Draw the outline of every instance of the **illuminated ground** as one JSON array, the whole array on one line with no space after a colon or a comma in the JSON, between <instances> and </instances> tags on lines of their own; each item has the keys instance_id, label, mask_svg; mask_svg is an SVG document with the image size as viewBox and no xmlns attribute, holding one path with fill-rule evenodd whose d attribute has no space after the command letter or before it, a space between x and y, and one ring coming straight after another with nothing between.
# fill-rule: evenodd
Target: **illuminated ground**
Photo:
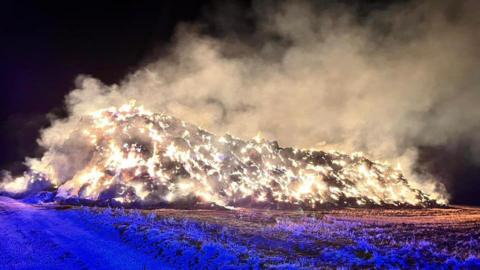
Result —
<instances>
[{"instance_id":1,"label":"illuminated ground","mask_svg":"<svg viewBox=\"0 0 480 270\"><path fill-rule=\"evenodd\" d=\"M368 269L372 267L406 269L418 268L445 269L455 268L472 269L480 268L480 208L456 207L445 209L407 209L401 210L357 209L329 210L313 212L292 211L254 210L225 211L221 210L158 210L146 211L80 207L34 206L0 196L0 269L230 269L334 269L338 267Z\"/></svg>"}]
</instances>

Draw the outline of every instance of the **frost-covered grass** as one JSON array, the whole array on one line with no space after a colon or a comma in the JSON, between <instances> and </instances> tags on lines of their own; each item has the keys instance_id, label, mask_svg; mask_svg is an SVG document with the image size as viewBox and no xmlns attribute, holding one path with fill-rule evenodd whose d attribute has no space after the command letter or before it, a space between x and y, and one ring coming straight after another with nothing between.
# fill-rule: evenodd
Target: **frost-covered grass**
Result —
<instances>
[{"instance_id":1,"label":"frost-covered grass","mask_svg":"<svg viewBox=\"0 0 480 270\"><path fill-rule=\"evenodd\" d=\"M172 211L166 214L161 212L103 208L92 208L82 207L80 212L83 217L103 226L114 226L125 242L157 258L158 260L178 269L324 269L335 269L339 267L347 269L369 269L373 268L392 269L480 269L480 226L478 222L465 222L459 225L435 224L372 223L359 220L343 220L327 215L308 216L304 215L271 215L267 212L258 217L254 212L240 213L220 211L198 212Z\"/></svg>"}]
</instances>

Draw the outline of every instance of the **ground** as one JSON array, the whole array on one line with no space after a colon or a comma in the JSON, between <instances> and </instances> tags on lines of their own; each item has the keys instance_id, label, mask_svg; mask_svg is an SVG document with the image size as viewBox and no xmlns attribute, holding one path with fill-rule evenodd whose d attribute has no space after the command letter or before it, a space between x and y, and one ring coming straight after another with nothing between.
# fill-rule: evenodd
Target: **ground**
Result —
<instances>
[{"instance_id":1,"label":"ground","mask_svg":"<svg viewBox=\"0 0 480 270\"><path fill-rule=\"evenodd\" d=\"M311 212L305 211L256 210L240 209L232 211L222 210L137 210L60 206L54 204L34 205L0 196L0 269L266 269L372 269L480 269L480 208L454 207L442 209L404 209L400 210L372 209L357 209L327 210Z\"/></svg>"},{"instance_id":2,"label":"ground","mask_svg":"<svg viewBox=\"0 0 480 270\"><path fill-rule=\"evenodd\" d=\"M128 246L121 241L116 231L108 228L97 228L71 211L60 211L53 208L39 207L26 204L4 197L0 197L0 269L141 269L145 266L150 266L152 270L156 262L150 256Z\"/></svg>"}]
</instances>

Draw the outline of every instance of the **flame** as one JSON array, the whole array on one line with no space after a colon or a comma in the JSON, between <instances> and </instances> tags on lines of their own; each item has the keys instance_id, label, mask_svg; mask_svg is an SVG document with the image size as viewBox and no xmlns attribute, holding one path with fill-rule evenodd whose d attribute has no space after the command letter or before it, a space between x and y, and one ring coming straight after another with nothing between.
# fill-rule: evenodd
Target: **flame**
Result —
<instances>
[{"instance_id":1,"label":"flame","mask_svg":"<svg viewBox=\"0 0 480 270\"><path fill-rule=\"evenodd\" d=\"M364 205L369 204L386 205L424 205L443 202L410 186L399 169L395 169L381 162L375 162L365 158L363 153L346 154L334 151L328 152L279 147L277 143L263 139L260 133L254 138L246 141L228 135L216 136L195 126L164 114L155 114L132 102L117 108L109 108L92 113L84 121L90 121L88 128L81 133L95 151L88 164L71 179L59 185L57 196L63 198L79 198L91 200L112 200L121 203L172 203L180 201L193 200L227 207L246 205L297 205L314 208L325 204L342 205ZM21 180L11 185L23 185Z\"/></svg>"}]
</instances>

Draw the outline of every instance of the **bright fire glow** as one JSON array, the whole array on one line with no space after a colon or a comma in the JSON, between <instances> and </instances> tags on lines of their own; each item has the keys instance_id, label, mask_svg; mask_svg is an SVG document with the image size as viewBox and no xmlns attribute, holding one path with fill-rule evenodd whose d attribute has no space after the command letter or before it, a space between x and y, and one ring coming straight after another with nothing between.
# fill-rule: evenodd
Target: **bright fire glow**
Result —
<instances>
[{"instance_id":1,"label":"bright fire glow","mask_svg":"<svg viewBox=\"0 0 480 270\"><path fill-rule=\"evenodd\" d=\"M109 200L124 203L143 203L150 204L192 201L225 206L271 206L296 205L309 208L314 208L324 205L424 205L443 202L431 199L429 195L411 187L400 171L385 164L367 159L360 153L349 155L337 152L328 152L279 147L277 143L263 139L258 135L254 139L246 141L228 135L216 136L197 127L167 115L151 113L133 104L127 104L117 108L111 108L95 112L82 121L91 121L83 134L94 150L89 163L73 177L60 185L57 196L64 198L79 198L91 200ZM11 184L23 186L23 180Z\"/></svg>"}]
</instances>

